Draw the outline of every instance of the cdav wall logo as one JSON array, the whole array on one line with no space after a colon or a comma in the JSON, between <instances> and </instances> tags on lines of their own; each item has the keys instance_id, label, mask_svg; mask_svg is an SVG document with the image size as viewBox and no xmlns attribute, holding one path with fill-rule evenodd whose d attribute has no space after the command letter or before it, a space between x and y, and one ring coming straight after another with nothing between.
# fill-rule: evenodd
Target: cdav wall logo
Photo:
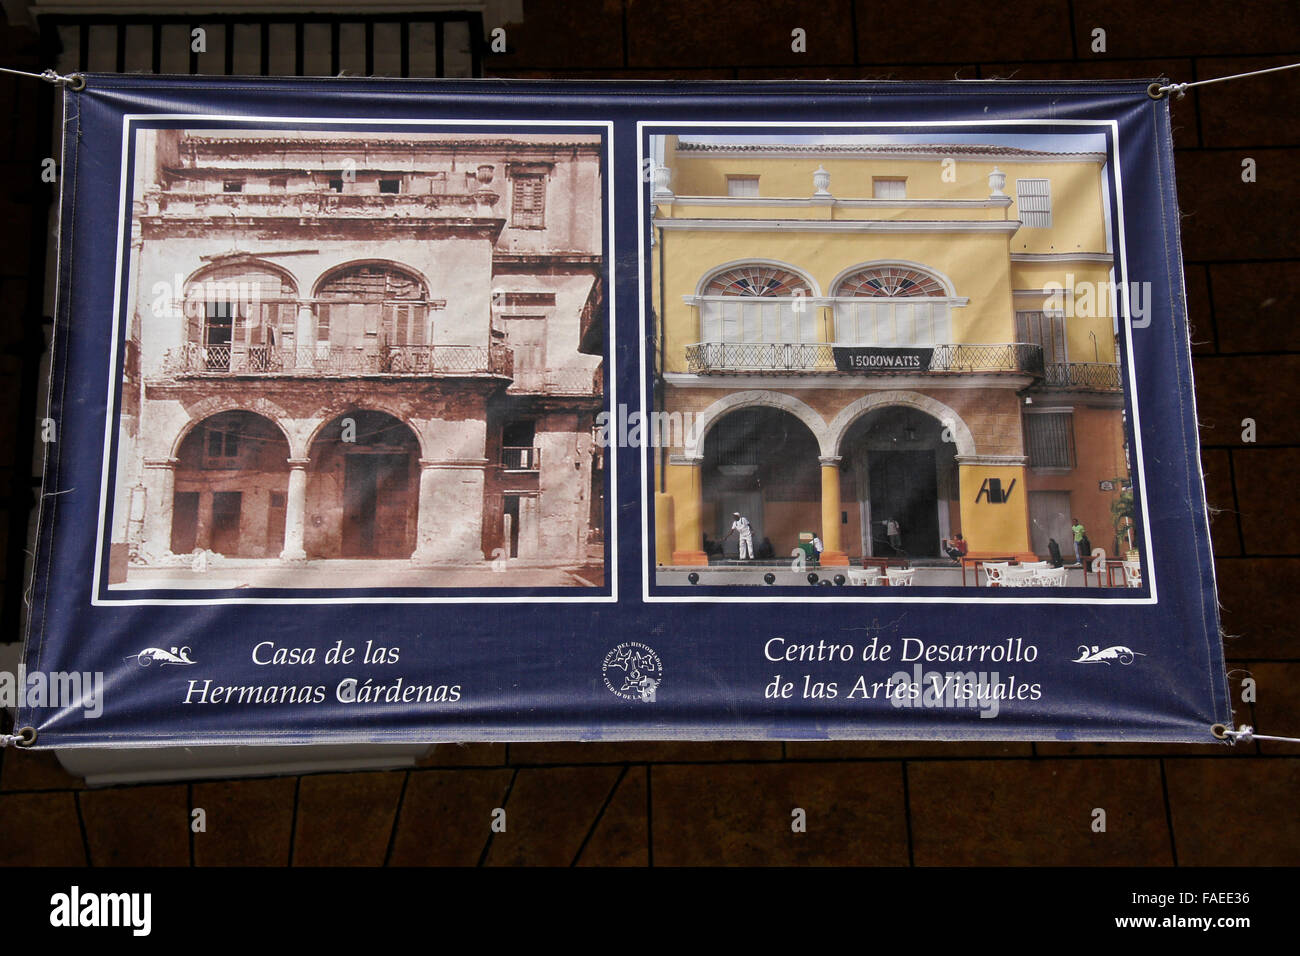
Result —
<instances>
[{"instance_id":1,"label":"cdav wall logo","mask_svg":"<svg viewBox=\"0 0 1300 956\"><path fill-rule=\"evenodd\" d=\"M51 898L50 925L56 927L76 928L81 927L130 927L136 937L149 936L151 929L152 893L82 893L77 885L73 885L68 893L56 893Z\"/></svg>"}]
</instances>

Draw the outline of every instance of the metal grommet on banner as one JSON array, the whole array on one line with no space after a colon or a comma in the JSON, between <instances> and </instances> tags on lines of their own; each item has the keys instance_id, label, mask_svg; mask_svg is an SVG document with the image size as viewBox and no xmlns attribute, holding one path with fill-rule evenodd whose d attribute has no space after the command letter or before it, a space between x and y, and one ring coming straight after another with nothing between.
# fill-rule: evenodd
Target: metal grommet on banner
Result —
<instances>
[{"instance_id":1,"label":"metal grommet on banner","mask_svg":"<svg viewBox=\"0 0 1300 956\"><path fill-rule=\"evenodd\" d=\"M1238 743L1249 743L1256 740L1286 743L1300 743L1300 738L1257 734L1251 726L1243 724L1236 730L1231 730L1221 724L1214 724L1211 729L1214 736L1227 740L1234 745Z\"/></svg>"},{"instance_id":2,"label":"metal grommet on banner","mask_svg":"<svg viewBox=\"0 0 1300 956\"><path fill-rule=\"evenodd\" d=\"M27 726L19 729L16 734L0 734L0 748L12 745L18 747L31 747L37 739L37 731L35 727Z\"/></svg>"},{"instance_id":3,"label":"metal grommet on banner","mask_svg":"<svg viewBox=\"0 0 1300 956\"><path fill-rule=\"evenodd\" d=\"M1148 96L1154 100L1163 99L1165 96L1166 88L1161 86L1159 83L1151 83L1147 90Z\"/></svg>"},{"instance_id":4,"label":"metal grommet on banner","mask_svg":"<svg viewBox=\"0 0 1300 956\"><path fill-rule=\"evenodd\" d=\"M62 78L63 82L61 85L66 85L67 88L75 92L80 92L86 88L86 79L83 74L75 73Z\"/></svg>"}]
</instances>

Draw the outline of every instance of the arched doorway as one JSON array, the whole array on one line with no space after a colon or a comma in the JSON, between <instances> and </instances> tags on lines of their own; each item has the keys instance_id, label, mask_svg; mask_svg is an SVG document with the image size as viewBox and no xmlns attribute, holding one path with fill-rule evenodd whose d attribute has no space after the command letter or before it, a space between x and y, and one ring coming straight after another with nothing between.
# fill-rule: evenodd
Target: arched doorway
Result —
<instances>
[{"instance_id":1,"label":"arched doorway","mask_svg":"<svg viewBox=\"0 0 1300 956\"><path fill-rule=\"evenodd\" d=\"M197 549L209 550L228 557L271 558L280 555L284 541L290 449L281 428L262 416L246 411L226 411L207 417L192 427L178 446L172 513L171 551L185 555Z\"/></svg>"},{"instance_id":2,"label":"arched doorway","mask_svg":"<svg viewBox=\"0 0 1300 956\"><path fill-rule=\"evenodd\" d=\"M340 415L321 428L310 446L304 548L309 558L409 558L415 550L419 476L419 444L410 427L388 413L358 409Z\"/></svg>"},{"instance_id":3,"label":"arched doorway","mask_svg":"<svg viewBox=\"0 0 1300 956\"><path fill-rule=\"evenodd\" d=\"M941 556L940 542L960 529L956 442L944 440L944 423L910 406L884 406L859 417L848 429L840 445L844 474L841 497L856 502L859 519L857 529L861 554L882 557L905 556L912 558ZM897 523L899 544L891 543L888 526L891 521ZM843 543L854 551L849 540Z\"/></svg>"},{"instance_id":4,"label":"arched doorway","mask_svg":"<svg viewBox=\"0 0 1300 956\"><path fill-rule=\"evenodd\" d=\"M701 527L706 540L706 553L713 544L713 558L721 556L716 549L727 535L736 511L745 516L751 524L757 557L786 557L798 543L802 532L821 533L819 443L810 428L791 413L772 407L743 407L727 413L710 428L703 445ZM732 534L722 550L726 557L738 556L738 536Z\"/></svg>"}]
</instances>

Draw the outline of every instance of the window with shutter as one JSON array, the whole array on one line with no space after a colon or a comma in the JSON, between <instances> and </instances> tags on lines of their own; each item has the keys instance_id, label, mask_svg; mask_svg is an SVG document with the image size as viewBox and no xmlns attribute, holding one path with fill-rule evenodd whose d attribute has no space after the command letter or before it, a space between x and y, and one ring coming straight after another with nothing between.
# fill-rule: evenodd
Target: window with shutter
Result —
<instances>
[{"instance_id":1,"label":"window with shutter","mask_svg":"<svg viewBox=\"0 0 1300 956\"><path fill-rule=\"evenodd\" d=\"M745 176L727 176L728 197L759 197L759 177L747 175Z\"/></svg>"},{"instance_id":2,"label":"window with shutter","mask_svg":"<svg viewBox=\"0 0 1300 956\"><path fill-rule=\"evenodd\" d=\"M1074 468L1075 452L1073 430L1073 415L1071 411L1046 410L1038 413L1028 413L1024 415L1026 447L1030 468L1036 468L1068 470Z\"/></svg>"},{"instance_id":3,"label":"window with shutter","mask_svg":"<svg viewBox=\"0 0 1300 956\"><path fill-rule=\"evenodd\" d=\"M513 176L512 219L512 226L519 228L544 228L545 178L542 174L520 173Z\"/></svg>"},{"instance_id":4,"label":"window with shutter","mask_svg":"<svg viewBox=\"0 0 1300 956\"><path fill-rule=\"evenodd\" d=\"M894 177L873 177L872 185L873 189L873 198L884 200L901 200L906 198L906 179Z\"/></svg>"},{"instance_id":5,"label":"window with shutter","mask_svg":"<svg viewBox=\"0 0 1300 956\"><path fill-rule=\"evenodd\" d=\"M1026 228L1046 228L1052 226L1050 183L1049 179L1016 179L1017 203L1021 220Z\"/></svg>"}]
</instances>

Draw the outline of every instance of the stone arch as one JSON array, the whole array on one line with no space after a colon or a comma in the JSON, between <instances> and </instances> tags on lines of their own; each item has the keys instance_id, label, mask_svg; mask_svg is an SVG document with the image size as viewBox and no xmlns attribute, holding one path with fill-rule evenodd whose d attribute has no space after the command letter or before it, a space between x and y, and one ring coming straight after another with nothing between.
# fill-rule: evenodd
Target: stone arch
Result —
<instances>
[{"instance_id":1,"label":"stone arch","mask_svg":"<svg viewBox=\"0 0 1300 956\"><path fill-rule=\"evenodd\" d=\"M695 427L687 432L687 444L683 450L687 458L702 458L705 439L709 431L730 412L747 407L770 407L790 413L808 427L818 442L820 453L823 457L835 454L826 421L816 410L798 399L785 393L767 390L749 390L730 394L718 400L697 415Z\"/></svg>"},{"instance_id":2,"label":"stone arch","mask_svg":"<svg viewBox=\"0 0 1300 956\"><path fill-rule=\"evenodd\" d=\"M292 295L296 297L301 286L297 278L290 270L279 264L251 255L238 255L223 258L207 263L196 269L185 279L183 293L187 295L192 285L203 281L209 276L226 272L249 272L262 271L276 276L292 287Z\"/></svg>"},{"instance_id":3,"label":"stone arch","mask_svg":"<svg viewBox=\"0 0 1300 956\"><path fill-rule=\"evenodd\" d=\"M386 259L354 259L328 268L319 275L313 284L313 297L319 298L325 285L333 279L349 271L367 267L378 267L407 275L422 285L420 299L428 299L432 287L427 277L417 269L404 263Z\"/></svg>"},{"instance_id":4,"label":"stone arch","mask_svg":"<svg viewBox=\"0 0 1300 956\"><path fill-rule=\"evenodd\" d=\"M239 397L211 396L184 407L189 419L171 442L170 457L176 457L184 440L195 427L214 415L231 411L242 411L255 414L270 421L283 434L293 456L300 451L295 446L293 435L284 422L291 418L287 411L272 401L261 397Z\"/></svg>"},{"instance_id":5,"label":"stone arch","mask_svg":"<svg viewBox=\"0 0 1300 956\"><path fill-rule=\"evenodd\" d=\"M787 270L802 279L807 284L812 298L819 298L821 294L819 284L807 271L782 260L758 257L748 257L721 264L707 270L696 285L695 296L705 295L704 291L714 277L728 270L748 265L768 266Z\"/></svg>"},{"instance_id":6,"label":"stone arch","mask_svg":"<svg viewBox=\"0 0 1300 956\"><path fill-rule=\"evenodd\" d=\"M356 396L338 399L316 409L311 416L312 425L304 436L302 457L307 457L313 445L327 426L348 411L368 411L386 414L396 419L412 431L419 446L421 458L431 457L426 447L424 431L411 421L401 401L388 398L380 394L368 394L364 397Z\"/></svg>"},{"instance_id":7,"label":"stone arch","mask_svg":"<svg viewBox=\"0 0 1300 956\"><path fill-rule=\"evenodd\" d=\"M854 422L871 411L890 406L907 406L918 410L941 422L944 426L951 428L958 458L974 456L976 452L975 440L969 427L955 411L938 400L917 392L901 390L889 390L870 394L858 399L839 412L826 428L827 443L822 447L830 449L822 453L827 456L838 456L843 439Z\"/></svg>"}]
</instances>

